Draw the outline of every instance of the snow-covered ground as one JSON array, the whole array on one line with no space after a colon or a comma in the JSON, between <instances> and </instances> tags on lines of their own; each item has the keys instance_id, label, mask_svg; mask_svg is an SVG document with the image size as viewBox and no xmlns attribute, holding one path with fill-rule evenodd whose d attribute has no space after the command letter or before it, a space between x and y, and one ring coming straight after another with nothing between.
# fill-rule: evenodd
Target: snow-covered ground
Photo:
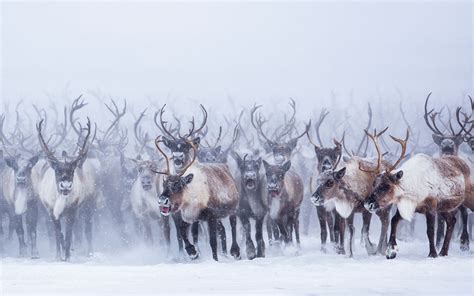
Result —
<instances>
[{"instance_id":1,"label":"snow-covered ground","mask_svg":"<svg viewBox=\"0 0 474 296\"><path fill-rule=\"evenodd\" d=\"M357 239L354 259L332 253L324 254L319 251L319 239L303 237L301 249L269 249L267 258L250 261L243 259L237 262L230 258L221 258L221 262L214 262L209 254L207 244L201 244L202 254L201 258L193 262L183 259L172 258L157 254L153 260L147 260L153 255L151 250L143 247L112 255L99 254L90 259L76 255L70 263L59 263L46 258L35 261L10 257L0 259L0 295L24 294L35 295L85 295L129 295L178 293L183 294L298 294L325 295L329 294L364 295L368 294L387 295L474 295L474 253L461 253L458 243L452 243L450 257L431 259L427 258L428 248L426 240L418 239L412 242L399 242L400 252L396 260L386 260L383 256L368 257Z\"/></svg>"}]
</instances>

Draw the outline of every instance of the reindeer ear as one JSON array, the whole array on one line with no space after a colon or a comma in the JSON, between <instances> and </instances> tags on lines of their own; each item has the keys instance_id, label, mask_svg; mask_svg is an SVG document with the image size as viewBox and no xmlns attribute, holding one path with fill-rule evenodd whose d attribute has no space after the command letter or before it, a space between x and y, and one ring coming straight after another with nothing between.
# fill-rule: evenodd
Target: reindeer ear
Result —
<instances>
[{"instance_id":1,"label":"reindeer ear","mask_svg":"<svg viewBox=\"0 0 474 296\"><path fill-rule=\"evenodd\" d=\"M291 167L291 161L289 160L283 164L282 168L286 173Z\"/></svg>"},{"instance_id":2,"label":"reindeer ear","mask_svg":"<svg viewBox=\"0 0 474 296\"><path fill-rule=\"evenodd\" d=\"M396 179L396 181L400 180L403 176L403 170L401 170L397 172L394 176Z\"/></svg>"},{"instance_id":3,"label":"reindeer ear","mask_svg":"<svg viewBox=\"0 0 474 296\"><path fill-rule=\"evenodd\" d=\"M219 146L218 146L215 148L217 152L217 153L221 153L221 148L222 148L220 144Z\"/></svg>"},{"instance_id":4,"label":"reindeer ear","mask_svg":"<svg viewBox=\"0 0 474 296\"><path fill-rule=\"evenodd\" d=\"M297 145L298 139L292 139L288 144L291 150L295 149Z\"/></svg>"},{"instance_id":5,"label":"reindeer ear","mask_svg":"<svg viewBox=\"0 0 474 296\"><path fill-rule=\"evenodd\" d=\"M163 136L162 135L163 142L167 148L171 148L172 146L171 142L167 137Z\"/></svg>"},{"instance_id":6,"label":"reindeer ear","mask_svg":"<svg viewBox=\"0 0 474 296\"><path fill-rule=\"evenodd\" d=\"M262 163L262 159L260 156L256 161L259 168L260 168L260 167Z\"/></svg>"},{"instance_id":7,"label":"reindeer ear","mask_svg":"<svg viewBox=\"0 0 474 296\"><path fill-rule=\"evenodd\" d=\"M461 135L457 135L454 139L454 141L457 147L459 147L463 142L463 136Z\"/></svg>"},{"instance_id":8,"label":"reindeer ear","mask_svg":"<svg viewBox=\"0 0 474 296\"><path fill-rule=\"evenodd\" d=\"M270 153L272 151L274 144L271 142L265 142L263 145L263 147L266 153Z\"/></svg>"},{"instance_id":9,"label":"reindeer ear","mask_svg":"<svg viewBox=\"0 0 474 296\"><path fill-rule=\"evenodd\" d=\"M432 136L434 143L438 145L439 146L441 145L441 141L442 142L444 137L440 135L436 134L432 134Z\"/></svg>"},{"instance_id":10,"label":"reindeer ear","mask_svg":"<svg viewBox=\"0 0 474 296\"><path fill-rule=\"evenodd\" d=\"M15 159L16 158L12 157L9 156L5 158L5 163L6 161L7 166L15 170L17 169L17 164Z\"/></svg>"},{"instance_id":11,"label":"reindeer ear","mask_svg":"<svg viewBox=\"0 0 474 296\"><path fill-rule=\"evenodd\" d=\"M343 168L336 172L334 174L335 179L338 180L342 179L344 176L346 171L346 167L343 167Z\"/></svg>"},{"instance_id":12,"label":"reindeer ear","mask_svg":"<svg viewBox=\"0 0 474 296\"><path fill-rule=\"evenodd\" d=\"M186 175L184 178L185 183L188 184L192 182L194 176L191 172L190 174Z\"/></svg>"},{"instance_id":13,"label":"reindeer ear","mask_svg":"<svg viewBox=\"0 0 474 296\"><path fill-rule=\"evenodd\" d=\"M32 167L33 166L37 164L35 163L37 163L39 159L39 155L36 155L29 159L29 161Z\"/></svg>"},{"instance_id":14,"label":"reindeer ear","mask_svg":"<svg viewBox=\"0 0 474 296\"><path fill-rule=\"evenodd\" d=\"M269 169L270 165L267 161L263 160L264 167L266 171Z\"/></svg>"},{"instance_id":15,"label":"reindeer ear","mask_svg":"<svg viewBox=\"0 0 474 296\"><path fill-rule=\"evenodd\" d=\"M192 140L194 145L197 147L198 145L199 147L200 141L200 137L197 137Z\"/></svg>"}]
</instances>

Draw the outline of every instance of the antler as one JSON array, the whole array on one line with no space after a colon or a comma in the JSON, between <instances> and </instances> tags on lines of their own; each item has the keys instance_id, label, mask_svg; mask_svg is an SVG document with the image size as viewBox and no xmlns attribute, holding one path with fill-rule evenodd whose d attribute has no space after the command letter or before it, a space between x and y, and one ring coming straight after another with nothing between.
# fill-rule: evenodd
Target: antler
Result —
<instances>
[{"instance_id":1,"label":"antler","mask_svg":"<svg viewBox=\"0 0 474 296\"><path fill-rule=\"evenodd\" d=\"M126 114L127 103L125 99L124 100L124 105L122 111L120 111L118 106L115 101L115 100L111 99L112 106L111 104L111 106L105 103L104 104L106 107L112 114L114 116L114 120L112 121L110 125L104 133L102 140L102 142L106 142L107 138L109 137L111 132L117 127L119 123L121 118Z\"/></svg>"},{"instance_id":2,"label":"antler","mask_svg":"<svg viewBox=\"0 0 474 296\"><path fill-rule=\"evenodd\" d=\"M88 150L88 146L87 146L91 132L91 123L89 117L87 117L87 121L85 131L86 129L86 135L83 141L83 144L80 146L77 158L75 159L78 160L79 160L83 158L87 155Z\"/></svg>"},{"instance_id":3,"label":"antler","mask_svg":"<svg viewBox=\"0 0 474 296\"><path fill-rule=\"evenodd\" d=\"M322 123L329 113L324 107L321 111L318 121L315 124L316 133L317 139L321 147L323 147L322 141L321 139L319 130ZM314 143L310 142L315 146ZM309 139L309 134L308 137Z\"/></svg>"},{"instance_id":4,"label":"antler","mask_svg":"<svg viewBox=\"0 0 474 296\"><path fill-rule=\"evenodd\" d=\"M155 113L154 120L156 125L162 132L170 137L174 140L176 140L176 139L173 135L166 127L167 122L163 120L163 115L165 111L166 104L164 104L160 110L159 113L159 118L160 124L157 123L158 112Z\"/></svg>"},{"instance_id":5,"label":"antler","mask_svg":"<svg viewBox=\"0 0 474 296\"><path fill-rule=\"evenodd\" d=\"M203 114L203 119L201 124L199 128L197 129L195 129L195 121L193 116L191 122L190 120L191 126L191 127L188 133L183 136L183 138L190 138L194 135L200 132L205 126L207 121L207 117L208 117L207 111L203 105L201 104L200 103L200 107Z\"/></svg>"},{"instance_id":6,"label":"antler","mask_svg":"<svg viewBox=\"0 0 474 296\"><path fill-rule=\"evenodd\" d=\"M77 111L81 109L89 103L84 103L84 99L82 99L82 93L80 96L73 101L69 115L69 120L72 127L78 136L79 135L81 134L81 130L76 127L75 123L77 120L78 119L74 117L74 115Z\"/></svg>"},{"instance_id":7,"label":"antler","mask_svg":"<svg viewBox=\"0 0 474 296\"><path fill-rule=\"evenodd\" d=\"M406 136L404 140L398 139L391 135L390 136L392 139L393 140L400 144L402 149L401 154L401 155L394 165L393 165L388 169L386 171L387 173L390 172L395 169L406 156L407 142L408 142L409 134L409 129L407 129Z\"/></svg>"},{"instance_id":8,"label":"antler","mask_svg":"<svg viewBox=\"0 0 474 296\"><path fill-rule=\"evenodd\" d=\"M156 171L155 173L166 175L171 175L169 160L168 156L166 154L161 148L159 145L159 144L164 142L161 137L162 136L158 136L155 140L155 145L160 153L162 154L165 159L167 168L166 172L162 172Z\"/></svg>"},{"instance_id":9,"label":"antler","mask_svg":"<svg viewBox=\"0 0 474 296\"><path fill-rule=\"evenodd\" d=\"M367 134L364 134L363 138L362 139L357 148L355 155L360 155L360 151L364 142L366 142L367 143L365 153L364 151L364 155L367 151L368 143ZM372 121L372 114L373 116L372 109L370 103L368 103L368 115L369 119L367 125L365 129L366 130L368 131L370 129Z\"/></svg>"},{"instance_id":10,"label":"antler","mask_svg":"<svg viewBox=\"0 0 474 296\"><path fill-rule=\"evenodd\" d=\"M430 92L427 97L425 101L424 110L424 118L425 122L427 125L434 133L439 135L443 135L443 134L438 128L436 125L436 116L440 113L434 112L434 109L431 109L428 113L428 102L430 97L432 93ZM431 119L432 123L433 124L430 124L429 119Z\"/></svg>"},{"instance_id":11,"label":"antler","mask_svg":"<svg viewBox=\"0 0 474 296\"><path fill-rule=\"evenodd\" d=\"M53 152L49 149L47 144L44 139L42 133L42 127L44 120L43 118L36 126L37 131L38 133L38 137L40 144L41 147L44 152L45 153L48 160L54 162L58 162L58 159L54 156L54 152Z\"/></svg>"},{"instance_id":12,"label":"antler","mask_svg":"<svg viewBox=\"0 0 474 296\"><path fill-rule=\"evenodd\" d=\"M374 130L374 134L370 134L366 129L365 131L366 135L372 140L375 146L377 153L378 156L377 161L377 167L373 170L366 170L361 167L359 162L359 169L364 172L371 173L379 173L382 162L382 156L381 149L379 144L378 139L381 135L387 131L388 127L387 127L380 132L378 134L375 128Z\"/></svg>"},{"instance_id":13,"label":"antler","mask_svg":"<svg viewBox=\"0 0 474 296\"><path fill-rule=\"evenodd\" d=\"M262 126L265 122L265 120L260 116L257 117L256 114L257 109L261 108L263 106L259 105L254 105L250 112L251 118L251 122L253 126L256 130L258 135L263 137L267 142L272 143L273 143L264 133L262 129Z\"/></svg>"}]
</instances>

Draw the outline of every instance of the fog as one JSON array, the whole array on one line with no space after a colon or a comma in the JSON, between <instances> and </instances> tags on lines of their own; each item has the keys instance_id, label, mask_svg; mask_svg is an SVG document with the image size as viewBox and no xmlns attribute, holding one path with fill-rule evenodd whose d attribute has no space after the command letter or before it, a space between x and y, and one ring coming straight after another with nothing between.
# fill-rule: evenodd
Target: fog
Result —
<instances>
[{"instance_id":1,"label":"fog","mask_svg":"<svg viewBox=\"0 0 474 296\"><path fill-rule=\"evenodd\" d=\"M269 103L292 97L309 108L302 111L317 109L321 105L331 106L332 91L337 97L337 103L342 104L351 99L358 101L378 98L399 100L397 88L409 99L422 101L429 91L433 91L435 101L461 100L472 91L472 11L472 1L417 2L355 2L247 3L157 3L151 2L129 3L81 2L59 3L38 1L21 3L1 2L1 99L10 102L21 99L48 101L47 95L64 99L65 90L72 97L98 89L113 96L146 103L149 97L160 104L168 99L194 99L208 105L219 104L230 96L241 104L251 104L256 101Z\"/></svg>"}]
</instances>

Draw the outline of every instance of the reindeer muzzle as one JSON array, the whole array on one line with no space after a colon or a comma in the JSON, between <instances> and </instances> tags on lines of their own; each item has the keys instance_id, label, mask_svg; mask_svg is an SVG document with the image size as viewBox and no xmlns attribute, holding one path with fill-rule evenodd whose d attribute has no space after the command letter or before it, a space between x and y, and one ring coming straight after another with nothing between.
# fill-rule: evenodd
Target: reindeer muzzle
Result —
<instances>
[{"instance_id":1,"label":"reindeer muzzle","mask_svg":"<svg viewBox=\"0 0 474 296\"><path fill-rule=\"evenodd\" d=\"M378 210L379 206L377 202L373 196L370 196L369 198L364 204L365 209L371 213L375 213Z\"/></svg>"},{"instance_id":2,"label":"reindeer muzzle","mask_svg":"<svg viewBox=\"0 0 474 296\"><path fill-rule=\"evenodd\" d=\"M158 202L160 206L160 211L163 216L169 216L171 212L171 204L169 198L164 196L160 196Z\"/></svg>"},{"instance_id":3,"label":"reindeer muzzle","mask_svg":"<svg viewBox=\"0 0 474 296\"><path fill-rule=\"evenodd\" d=\"M317 192L313 193L310 199L312 203L316 206L322 206L324 203L324 199L322 195Z\"/></svg>"}]
</instances>

